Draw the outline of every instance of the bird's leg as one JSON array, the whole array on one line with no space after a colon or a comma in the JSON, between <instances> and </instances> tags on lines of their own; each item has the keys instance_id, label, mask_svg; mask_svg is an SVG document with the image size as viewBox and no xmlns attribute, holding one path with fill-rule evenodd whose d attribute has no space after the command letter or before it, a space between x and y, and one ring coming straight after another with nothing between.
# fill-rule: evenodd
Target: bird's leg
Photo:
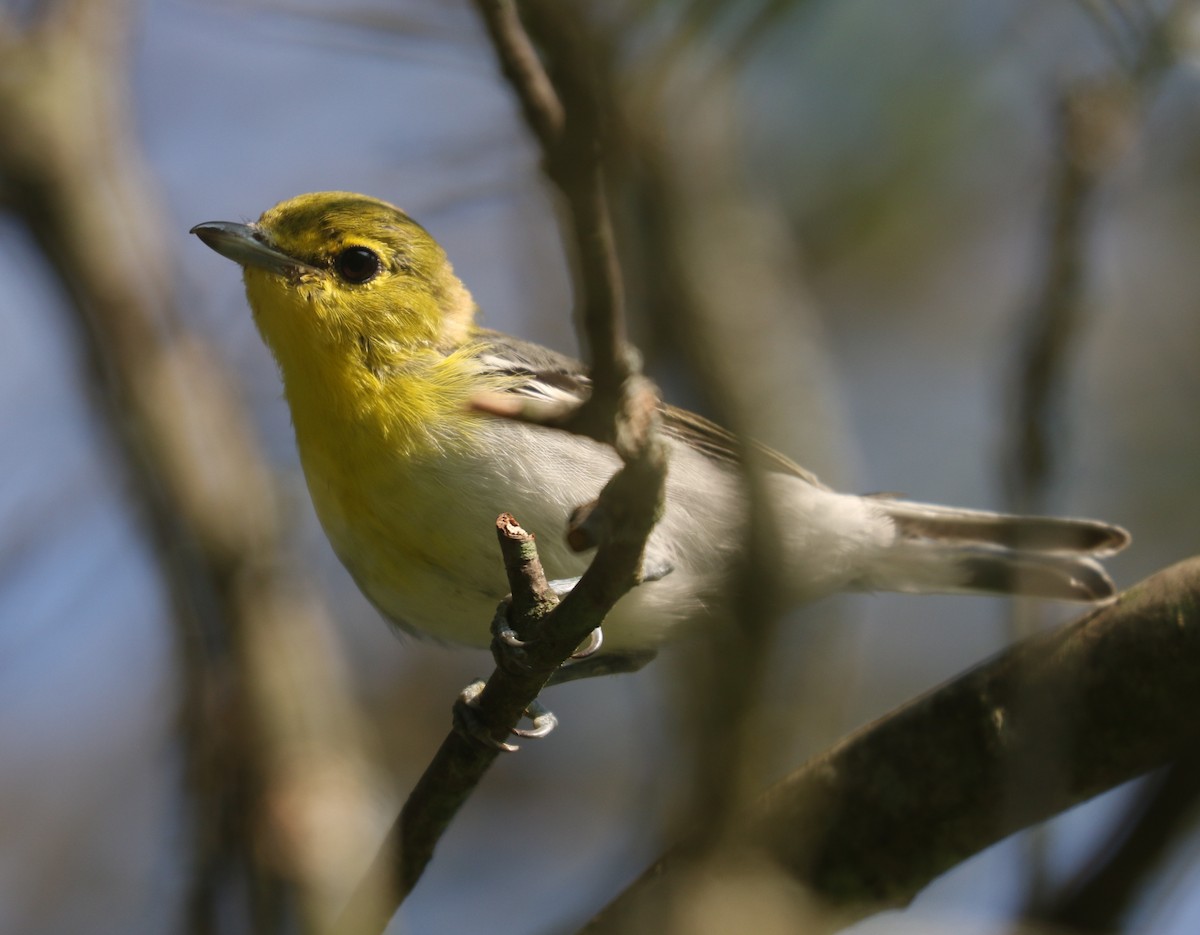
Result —
<instances>
[{"instance_id":1,"label":"bird's leg","mask_svg":"<svg viewBox=\"0 0 1200 935\"><path fill-rule=\"evenodd\" d=\"M533 726L529 728L513 728L511 732L517 736L532 739L540 739L551 733L558 723L557 717L536 698L526 709L525 715L531 722Z\"/></svg>"},{"instance_id":2,"label":"bird's leg","mask_svg":"<svg viewBox=\"0 0 1200 935\"><path fill-rule=\"evenodd\" d=\"M550 677L546 686L555 685L584 678L637 671L650 662L657 654L653 649L598 654L603 642L603 629L597 626ZM521 673L527 672L526 641L522 641L507 619L511 598L505 598L498 606L492 621L492 652L498 666ZM455 707L455 723L459 730L486 744L507 751L516 751L516 745L496 742L474 716L474 708L484 684L483 680L477 680L463 690ZM512 733L517 736L534 739L545 737L557 726L557 717L536 699L526 710L525 714L533 724L531 728L513 728ZM674 569L669 562L647 558L643 563L639 584L661 580ZM559 595L566 595L578 584L580 577L550 580L549 585Z\"/></svg>"},{"instance_id":3,"label":"bird's leg","mask_svg":"<svg viewBox=\"0 0 1200 935\"><path fill-rule=\"evenodd\" d=\"M496 740L479 718L478 709L479 697L487 683L482 679L476 679L464 688L456 700L453 709L453 722L455 731L486 746L506 752L516 752L519 748L513 744L504 743Z\"/></svg>"},{"instance_id":4,"label":"bird's leg","mask_svg":"<svg viewBox=\"0 0 1200 935\"><path fill-rule=\"evenodd\" d=\"M546 686L556 685L580 679L604 675L634 672L642 668L656 656L656 651L651 649L597 654L603 643L603 631L598 626L589 636L549 679ZM663 579L673 571L673 565L666 561L647 556L644 560L639 584ZM581 580L577 577L569 579L557 579L548 583L560 595L567 593Z\"/></svg>"},{"instance_id":5,"label":"bird's leg","mask_svg":"<svg viewBox=\"0 0 1200 935\"><path fill-rule=\"evenodd\" d=\"M492 639L492 653L497 665L511 672L522 675L528 672L529 666L526 657L526 641L521 640L509 622L508 615L511 598L507 597L498 606L491 623ZM499 743L486 732L479 730L480 725L471 721L471 710L484 683L478 680L465 688L456 707L456 723L471 736L485 743L507 751L516 751L516 745ZM525 711L533 726L527 729L514 727L511 731L514 735L532 739L538 739L547 736L557 725L557 718L537 699Z\"/></svg>"},{"instance_id":6,"label":"bird's leg","mask_svg":"<svg viewBox=\"0 0 1200 935\"><path fill-rule=\"evenodd\" d=\"M547 687L575 680L603 675L634 672L648 664L656 655L656 651L651 649L597 654L603 643L603 631L597 627L548 680ZM673 571L673 565L664 560L646 556L643 561L639 584L661 580ZM569 592L578 582L580 578L551 580L550 585L559 595Z\"/></svg>"}]
</instances>

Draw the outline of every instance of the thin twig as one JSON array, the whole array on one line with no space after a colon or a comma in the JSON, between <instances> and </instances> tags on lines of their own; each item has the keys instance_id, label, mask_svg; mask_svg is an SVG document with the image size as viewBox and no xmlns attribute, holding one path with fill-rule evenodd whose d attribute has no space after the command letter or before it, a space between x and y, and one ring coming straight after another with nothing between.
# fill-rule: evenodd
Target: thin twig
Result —
<instances>
[{"instance_id":1,"label":"thin twig","mask_svg":"<svg viewBox=\"0 0 1200 935\"><path fill-rule=\"evenodd\" d=\"M460 730L450 731L409 796L366 876L357 889L336 928L343 935L383 932L393 914L419 880L446 828L499 754L510 733L558 663L529 668L523 671L498 667L489 680L476 708L481 725L495 741L488 745ZM520 634L528 635L555 601L547 585L532 535L525 531L510 514L503 514L497 521L498 540L512 591L508 623Z\"/></svg>"},{"instance_id":2,"label":"thin twig","mask_svg":"<svg viewBox=\"0 0 1200 935\"><path fill-rule=\"evenodd\" d=\"M575 248L579 321L593 379L593 395L574 410L512 409L502 397L479 397L477 409L578 433L613 444L624 465L603 488L593 511L596 554L581 579L560 602L548 591L531 537L505 514L496 523L512 594L505 611L508 623L524 643L521 664L515 666L499 638L493 644L497 666L470 705L477 731L455 729L448 735L406 802L362 885L353 897L338 927L348 935L380 931L418 881L446 827L497 757L501 746L549 679L640 578L645 543L660 511L665 488L666 454L657 432L659 398L652 384L636 372L635 357L625 344L623 297L600 165L598 105L590 68L588 43L572 15L557 4L530 3L541 47L554 64L550 71L543 70L511 1L477 0L506 74L543 149L547 172L565 196ZM477 738L480 730L492 739L489 744Z\"/></svg>"},{"instance_id":3,"label":"thin twig","mask_svg":"<svg viewBox=\"0 0 1200 935\"><path fill-rule=\"evenodd\" d=\"M522 24L514 0L475 0L476 6L487 28L504 75L518 97L527 123L536 136L543 152L548 153L557 147L561 138L565 118L563 104Z\"/></svg>"},{"instance_id":4,"label":"thin twig","mask_svg":"<svg viewBox=\"0 0 1200 935\"><path fill-rule=\"evenodd\" d=\"M446 828L495 760L511 732L531 706L550 677L596 627L620 597L638 582L645 542L656 519L663 492L665 459L661 443L652 431L644 437L644 445L608 483L599 496L611 525L589 568L572 590L558 603L549 596L532 537L504 514L496 524L513 593L507 621L526 644L521 666L513 666L496 643L497 665L471 706L479 726L493 741L487 744L461 729L451 730L414 788L336 929L346 935L380 932L419 880ZM649 405L656 405L657 397L650 393Z\"/></svg>"},{"instance_id":5,"label":"thin twig","mask_svg":"<svg viewBox=\"0 0 1200 935\"><path fill-rule=\"evenodd\" d=\"M506 513L497 519L497 531L511 595L513 615L523 621L538 619L557 605L558 601L547 580L537 552L534 536L522 528L516 518ZM533 640L538 634L525 633L518 629L517 634L522 640Z\"/></svg>"},{"instance_id":6,"label":"thin twig","mask_svg":"<svg viewBox=\"0 0 1200 935\"><path fill-rule=\"evenodd\" d=\"M604 183L601 150L603 134L602 106L597 88L593 41L570 6L554 0L529 0L523 5L524 19L518 17L514 0L475 0L497 45L498 55L521 102L528 123L542 146L546 174L564 195L568 208L568 239L575 264L577 319L593 385L592 397L578 409L563 412L531 407L506 410L506 416L545 424L614 444L619 441L613 420L627 378L638 370L626 341L623 288ZM522 24L533 34L548 64L541 68L532 54L533 45Z\"/></svg>"}]
</instances>

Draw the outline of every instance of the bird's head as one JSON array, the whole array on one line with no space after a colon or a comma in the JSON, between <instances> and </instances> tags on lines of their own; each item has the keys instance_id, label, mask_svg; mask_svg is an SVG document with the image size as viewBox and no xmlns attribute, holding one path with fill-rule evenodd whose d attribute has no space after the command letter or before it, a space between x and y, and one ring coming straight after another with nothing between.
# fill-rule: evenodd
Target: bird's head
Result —
<instances>
[{"instance_id":1,"label":"bird's head","mask_svg":"<svg viewBox=\"0 0 1200 935\"><path fill-rule=\"evenodd\" d=\"M474 301L455 275L441 247L420 225L392 205L366 196L342 192L323 192L298 196L267 210L256 223L210 222L195 226L191 231L213 250L243 266L248 298L262 336L286 371L289 359L309 357L316 350L335 354L406 353L415 348L458 343L468 334L474 313Z\"/></svg>"}]
</instances>

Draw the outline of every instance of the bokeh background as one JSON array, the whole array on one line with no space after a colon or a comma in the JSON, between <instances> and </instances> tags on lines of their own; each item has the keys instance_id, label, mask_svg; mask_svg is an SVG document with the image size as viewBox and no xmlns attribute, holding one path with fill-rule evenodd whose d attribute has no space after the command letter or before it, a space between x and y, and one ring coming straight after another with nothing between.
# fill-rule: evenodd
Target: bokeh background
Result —
<instances>
[{"instance_id":1,"label":"bokeh background","mask_svg":"<svg viewBox=\"0 0 1200 935\"><path fill-rule=\"evenodd\" d=\"M1009 506L1005 475L1024 321L1039 294L1049 254L1065 97L1080 87L1120 88L1111 153L1095 171L1081 235L1080 318L1070 340L1052 434L1057 463L1035 498L1045 511L1103 517L1133 530L1134 546L1110 565L1122 586L1195 551L1200 521L1198 243L1200 202L1200 81L1192 58L1200 24L1185 3L957 0L659 4L630 2L603 9L622 30L621 90L672 139L719 137L720 162L741 197L773 225L795 311L786 321L755 318L753 295L728 315L747 324L770 365L753 385L767 439L841 489L900 491L916 499L993 508ZM182 326L213 346L223 366L185 386L197 401L232 385L266 453L285 525L278 536L320 616L315 647L349 700L365 762L357 790L365 846L373 845L440 740L457 689L490 667L486 654L400 639L389 632L337 564L311 513L273 363L254 332L236 269L186 234L201 220L250 220L280 199L323 188L362 191L399 203L441 240L491 325L572 352L571 298L554 197L471 3L461 0L372 3L146 1L125 10L133 131L162 224L145 275L173 282ZM166 585L65 292L18 215L0 212L0 932L172 932L185 930L194 848L179 638ZM553 737L500 761L454 825L393 930L514 933L572 930L660 852L679 793L680 734L672 684L686 660L670 652L648 671L554 690L548 698L563 724ZM1013 638L1011 608L1002 600L881 595L833 599L802 615L782 635L764 715L781 740L764 782L858 725L995 652ZM1054 821L1039 850L1023 839L1005 842L936 881L908 911L861 922L855 931L1003 931L1036 877L1046 887L1071 876L1134 793L1122 790ZM1200 927L1196 836L1183 836L1126 921L1130 930L1186 934ZM631 322L669 399L696 401L666 323L639 310L635 288ZM17 43L60 3L6 3L0 15L4 43ZM1138 71L1143 44L1171 8L1162 60ZM223 931L246 930L235 898ZM636 211L619 205L619 223L635 227ZM113 237L126 236L114 204Z\"/></svg>"}]
</instances>

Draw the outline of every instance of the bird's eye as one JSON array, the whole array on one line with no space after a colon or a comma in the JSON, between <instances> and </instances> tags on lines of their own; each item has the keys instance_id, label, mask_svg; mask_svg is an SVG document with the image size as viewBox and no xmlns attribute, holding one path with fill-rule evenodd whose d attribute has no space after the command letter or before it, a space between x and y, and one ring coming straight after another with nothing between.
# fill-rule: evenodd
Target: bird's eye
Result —
<instances>
[{"instance_id":1,"label":"bird's eye","mask_svg":"<svg viewBox=\"0 0 1200 935\"><path fill-rule=\"evenodd\" d=\"M382 265L378 255L366 247L349 247L336 256L334 262L334 267L339 276L351 284L361 284L370 280L380 272Z\"/></svg>"}]
</instances>

